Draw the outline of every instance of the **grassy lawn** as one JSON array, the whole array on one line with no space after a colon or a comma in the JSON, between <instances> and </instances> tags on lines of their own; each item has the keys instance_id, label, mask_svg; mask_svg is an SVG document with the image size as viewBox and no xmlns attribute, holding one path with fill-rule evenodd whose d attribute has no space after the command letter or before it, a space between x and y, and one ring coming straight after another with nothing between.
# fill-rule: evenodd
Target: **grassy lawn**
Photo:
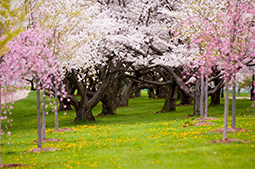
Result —
<instances>
[{"instance_id":1,"label":"grassy lawn","mask_svg":"<svg viewBox=\"0 0 255 169\"><path fill-rule=\"evenodd\" d=\"M254 108L251 107L252 102L247 99L237 99L237 127L251 131L249 132L228 133L228 138L234 138L251 141L250 143L234 142L227 144L216 144L206 143L209 141L223 138L221 133L205 133L208 131L223 127L223 115L224 105L214 106L209 108L209 114L219 119L211 122L217 124L212 126L204 126L180 127L185 123L191 122L195 117L183 117L192 114L192 106L177 107L177 111L158 114L152 113L161 109L165 100L158 100L148 99L145 94L140 98L130 100L130 107L117 109L118 115L114 116L96 117L97 122L91 123L81 122L75 123L71 123L75 117L75 111L68 111L66 116L63 112L59 112L59 124L61 128L66 127L74 129L76 131L61 133L53 133L54 127L54 115L50 112L47 116L47 138L57 138L64 141L58 142L52 142L44 143L42 147L47 147L58 148L59 150L52 152L31 153L28 151L36 147L36 143L32 143L36 138L36 99L35 92L31 92L27 100L22 100L14 104L14 109L12 110L13 126L10 130L12 133L11 137L2 136L1 150L2 160L3 163L19 163L26 164L28 168L108 168L113 169L124 168L128 169L147 168L172 168L176 169L181 168L204 168L208 169L213 168L249 169L255 167L255 117ZM95 116L100 113L101 107L99 104L93 112ZM52 107L47 107L49 112ZM231 115L228 121L231 122Z\"/></svg>"}]
</instances>

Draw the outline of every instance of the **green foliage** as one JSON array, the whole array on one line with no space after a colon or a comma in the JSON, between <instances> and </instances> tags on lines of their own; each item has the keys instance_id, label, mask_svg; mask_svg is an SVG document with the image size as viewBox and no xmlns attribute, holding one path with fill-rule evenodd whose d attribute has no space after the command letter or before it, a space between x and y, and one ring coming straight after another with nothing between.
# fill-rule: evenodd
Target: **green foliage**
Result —
<instances>
[{"instance_id":1,"label":"green foliage","mask_svg":"<svg viewBox=\"0 0 255 169\"><path fill-rule=\"evenodd\" d=\"M122 168L130 169L131 168L191 168L206 168L210 169L219 168L240 168L245 169L253 168L255 164L255 122L254 124L255 117L251 103L248 99L237 99L237 127L251 131L249 132L228 133L228 137L251 141L251 143L234 142L227 144L216 144L206 143L209 141L223 138L220 133L206 133L209 131L223 127L223 117L224 105L209 107L209 115L220 119L212 122L217 125L209 126L191 126L183 128L184 123L188 124L197 117L185 117L192 112L192 106L185 106L177 107L176 112L163 113L159 114L153 114L162 108L165 100L158 100L148 99L143 93L142 97L130 100L130 107L117 109L117 115L112 116L96 117L97 122L91 123L82 122L76 123L70 123L75 117L75 111L68 111L66 116L63 111L59 113L59 120L60 128L66 127L74 129L76 131L61 133L54 133L54 113L47 114L47 138L57 138L63 140L62 142L52 142L44 143L42 147L47 147L58 148L59 150L55 152L29 153L30 149L36 148L36 143L32 143L36 138L36 97L35 92L31 92L27 100L22 100L15 103L12 116L14 120L11 130L12 134L10 140L4 136L2 144L2 156L4 163L20 163L28 165L28 168L105 168L113 169ZM101 103L93 111L95 116L101 112ZM49 112L52 107L47 107Z\"/></svg>"},{"instance_id":2,"label":"green foliage","mask_svg":"<svg viewBox=\"0 0 255 169\"><path fill-rule=\"evenodd\" d=\"M7 49L5 47L6 44L22 30L22 23L25 19L25 11L23 7L24 6L18 6L18 8L16 3L19 1L9 0L2 0L4 1L0 1L0 15L1 13L0 22L0 56L2 56Z\"/></svg>"}]
</instances>

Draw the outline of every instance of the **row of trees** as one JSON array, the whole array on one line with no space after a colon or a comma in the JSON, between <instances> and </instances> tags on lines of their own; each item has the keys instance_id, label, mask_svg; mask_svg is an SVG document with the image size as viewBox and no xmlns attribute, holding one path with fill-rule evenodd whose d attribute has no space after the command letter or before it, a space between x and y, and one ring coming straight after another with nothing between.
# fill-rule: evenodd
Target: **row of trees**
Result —
<instances>
[{"instance_id":1,"label":"row of trees","mask_svg":"<svg viewBox=\"0 0 255 169\"><path fill-rule=\"evenodd\" d=\"M76 0L72 1L58 0L39 0L26 2L29 21L29 29L25 32L20 34L18 38L9 43L9 49L1 56L1 82L13 81L22 77L36 82L37 89L46 89L55 93L59 98L61 109L70 109L72 104L76 112L75 121L79 120L96 121L91 111L101 100L102 104L102 115L111 114L116 114L116 108L120 106L128 106L128 100L131 94L145 88L149 90L149 95L153 97L155 88L159 97L165 97L165 103L162 109L158 113L176 109L176 91L181 96L182 104L190 104L194 99L194 114L200 114L202 122L204 118L204 100L210 95L214 104L219 103L219 97L220 89L225 85L226 95L225 106L225 132L227 126L228 108L228 87L231 79L235 85L235 76L250 66L254 65L254 4L252 0L207 1L193 0L188 2L184 1L153 0L149 1L137 0L102 0L94 1ZM56 86L56 81L64 83L67 94L60 91ZM79 100L75 95L75 90L80 96ZM15 77L9 76L8 71L13 73ZM223 135L223 139L227 139L226 131ZM215 84L207 89L208 83ZM12 65L5 67L9 61ZM62 80L61 74L65 75ZM51 95L50 91L45 93ZM5 82L2 86L6 86Z\"/></svg>"}]
</instances>

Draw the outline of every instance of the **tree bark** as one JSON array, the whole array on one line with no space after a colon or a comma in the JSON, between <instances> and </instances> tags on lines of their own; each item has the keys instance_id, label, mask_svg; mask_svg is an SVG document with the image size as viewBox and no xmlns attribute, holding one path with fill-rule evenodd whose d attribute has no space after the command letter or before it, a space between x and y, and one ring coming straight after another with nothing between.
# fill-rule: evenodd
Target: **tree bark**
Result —
<instances>
[{"instance_id":1,"label":"tree bark","mask_svg":"<svg viewBox=\"0 0 255 169\"><path fill-rule=\"evenodd\" d=\"M209 117L208 116L208 77L206 74L205 79L205 112L204 115L205 113L205 118Z\"/></svg>"},{"instance_id":2,"label":"tree bark","mask_svg":"<svg viewBox=\"0 0 255 169\"><path fill-rule=\"evenodd\" d=\"M102 111L99 115L98 113L98 116L111 115L116 115L116 97L115 99L108 94L106 94L101 101L102 103Z\"/></svg>"},{"instance_id":3,"label":"tree bark","mask_svg":"<svg viewBox=\"0 0 255 169\"><path fill-rule=\"evenodd\" d=\"M235 129L236 127L236 88L235 75L234 78L233 85L232 100L232 119L231 128Z\"/></svg>"},{"instance_id":4,"label":"tree bark","mask_svg":"<svg viewBox=\"0 0 255 169\"><path fill-rule=\"evenodd\" d=\"M194 102L193 115L199 115L200 113L200 80L196 80L195 84L194 95Z\"/></svg>"},{"instance_id":5,"label":"tree bark","mask_svg":"<svg viewBox=\"0 0 255 169\"><path fill-rule=\"evenodd\" d=\"M168 111L176 111L176 95L177 85L175 84L167 86L166 85L165 91L166 89L166 96L163 108L159 111L155 113L160 113Z\"/></svg>"},{"instance_id":6,"label":"tree bark","mask_svg":"<svg viewBox=\"0 0 255 169\"><path fill-rule=\"evenodd\" d=\"M46 129L46 109L45 111L46 107L46 103L45 96L46 98L45 94L45 90L43 90L42 103L42 139L45 139L46 137L46 131L45 133Z\"/></svg>"},{"instance_id":7,"label":"tree bark","mask_svg":"<svg viewBox=\"0 0 255 169\"><path fill-rule=\"evenodd\" d=\"M141 97L141 90L137 90L135 93L135 97Z\"/></svg>"},{"instance_id":8,"label":"tree bark","mask_svg":"<svg viewBox=\"0 0 255 169\"><path fill-rule=\"evenodd\" d=\"M157 86L156 89L156 95L158 99L164 99L166 96L166 91L165 86Z\"/></svg>"},{"instance_id":9,"label":"tree bark","mask_svg":"<svg viewBox=\"0 0 255 169\"><path fill-rule=\"evenodd\" d=\"M131 81L130 83L126 84L126 87L123 94L121 98L121 102L120 106L123 107L128 107L128 102L130 97L130 93L132 92L133 85Z\"/></svg>"},{"instance_id":10,"label":"tree bark","mask_svg":"<svg viewBox=\"0 0 255 169\"><path fill-rule=\"evenodd\" d=\"M148 98L151 98L155 99L154 88L148 88L147 90L148 94Z\"/></svg>"},{"instance_id":11,"label":"tree bark","mask_svg":"<svg viewBox=\"0 0 255 169\"><path fill-rule=\"evenodd\" d=\"M225 98L224 113L224 121L223 136L223 140L226 140L227 138L227 133L228 119L228 115L229 101L229 97L228 99L229 95L229 77L226 77L225 84Z\"/></svg>"},{"instance_id":12,"label":"tree bark","mask_svg":"<svg viewBox=\"0 0 255 169\"><path fill-rule=\"evenodd\" d=\"M200 99L200 118L201 122L204 122L204 90L205 92L204 83L204 75L201 75L201 87L200 92L201 90Z\"/></svg>"},{"instance_id":13,"label":"tree bark","mask_svg":"<svg viewBox=\"0 0 255 169\"><path fill-rule=\"evenodd\" d=\"M38 88L36 94L37 92L37 131L38 137L37 146L38 148L42 148L42 142L41 127L41 122L40 115L41 117L40 110L40 91Z\"/></svg>"},{"instance_id":14,"label":"tree bark","mask_svg":"<svg viewBox=\"0 0 255 169\"><path fill-rule=\"evenodd\" d=\"M221 89L217 90L214 94L211 95L211 101L209 106L220 105L220 99Z\"/></svg>"},{"instance_id":15,"label":"tree bark","mask_svg":"<svg viewBox=\"0 0 255 169\"><path fill-rule=\"evenodd\" d=\"M192 103L192 98L180 89L178 91L178 97L181 101L182 102L178 105L191 105Z\"/></svg>"},{"instance_id":16,"label":"tree bark","mask_svg":"<svg viewBox=\"0 0 255 169\"><path fill-rule=\"evenodd\" d=\"M57 96L58 91L56 89L55 91L55 129L56 131L59 127L58 120L58 108L57 110L58 102L58 94Z\"/></svg>"}]
</instances>

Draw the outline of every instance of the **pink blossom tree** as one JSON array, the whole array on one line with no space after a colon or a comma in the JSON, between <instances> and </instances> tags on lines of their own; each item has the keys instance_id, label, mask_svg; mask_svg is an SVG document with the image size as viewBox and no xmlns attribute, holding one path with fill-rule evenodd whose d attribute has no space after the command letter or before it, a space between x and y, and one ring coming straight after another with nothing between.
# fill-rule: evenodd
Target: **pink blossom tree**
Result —
<instances>
[{"instance_id":1,"label":"pink blossom tree","mask_svg":"<svg viewBox=\"0 0 255 169\"><path fill-rule=\"evenodd\" d=\"M8 72L7 68L12 68L13 75L6 76L8 77L14 76L13 80L14 79L18 79L18 81L21 81L27 77L31 77L35 78L36 83L37 95L37 121L38 143L38 148L42 148L41 124L40 115L40 90L46 90L50 91L50 95L53 96L53 87L54 91L60 85L61 81L61 68L54 54L54 47L50 46L51 42L55 40L54 36L50 30L39 28L41 27L33 27L29 29L20 33L17 38L12 41L8 44L9 50L10 51L5 54L6 58L5 63L6 69L6 73ZM15 66L12 64L18 62Z\"/></svg>"},{"instance_id":2,"label":"pink blossom tree","mask_svg":"<svg viewBox=\"0 0 255 169\"><path fill-rule=\"evenodd\" d=\"M255 47L255 27L254 23L255 13L254 2L251 0L246 0L242 1L236 0L229 0L226 8L221 10L222 11L216 14L216 19L211 20L210 17L206 18L201 17L197 18L191 17L187 23L192 25L193 20L196 20L200 22L200 33L195 36L191 39L191 48L201 48L200 53L196 59L192 64L198 66L201 74L206 74L211 72L213 67L217 66L221 71L224 76L225 80L225 98L224 119L223 140L227 140L228 113L229 101L228 102L229 90L229 84L230 80L235 81L234 76L239 72L246 68L246 67L254 64L255 55L254 51Z\"/></svg>"}]
</instances>

